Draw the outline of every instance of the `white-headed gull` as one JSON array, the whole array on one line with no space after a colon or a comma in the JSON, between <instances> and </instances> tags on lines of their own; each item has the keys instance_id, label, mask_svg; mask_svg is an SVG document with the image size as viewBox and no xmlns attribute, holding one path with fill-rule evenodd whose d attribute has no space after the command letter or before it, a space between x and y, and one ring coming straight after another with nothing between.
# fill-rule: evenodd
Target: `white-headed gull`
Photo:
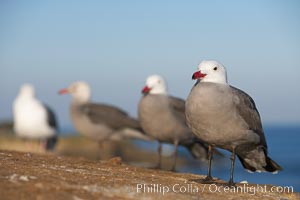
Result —
<instances>
[{"instance_id":1,"label":"white-headed gull","mask_svg":"<svg viewBox=\"0 0 300 200\"><path fill-rule=\"evenodd\" d=\"M60 94L71 94L72 100L70 107L70 112L71 118L76 129L79 133L86 136L96 140L101 144L104 140L119 140L127 138L131 139L135 139L150 140L142 131L139 122L135 119L131 117L124 111L114 106L96 103L91 102L91 90L89 84L83 81L78 81L73 83L67 88L59 91Z\"/></svg>"},{"instance_id":2,"label":"white-headed gull","mask_svg":"<svg viewBox=\"0 0 300 200\"><path fill-rule=\"evenodd\" d=\"M231 86L227 82L226 70L224 66L216 61L210 60L200 62L198 69L194 74L192 78L197 80L186 101L186 116L188 124L196 135L201 139L210 145L209 151L215 146L225 149L232 152L231 161L231 170L229 183L233 185L233 177L235 158L235 154L239 158L244 168L252 172L268 171L274 173L282 169L275 161L268 157L267 145L259 113L253 100L250 96L241 90ZM211 180L211 161L209 158L209 164L207 180Z\"/></svg>"},{"instance_id":3,"label":"white-headed gull","mask_svg":"<svg viewBox=\"0 0 300 200\"><path fill-rule=\"evenodd\" d=\"M139 103L138 112L139 120L144 131L159 142L158 153L159 153L158 168L160 168L161 162L161 143L167 143L174 144L175 148L174 155L174 162L171 170L175 170L176 165L177 149L178 145L183 145L191 152L193 156L199 159L207 159L207 145L201 141L192 133L190 128L187 126L185 116L185 101L181 99L168 95L166 82L160 75L152 75L147 78L145 86L142 91L143 95Z\"/></svg>"}]
</instances>

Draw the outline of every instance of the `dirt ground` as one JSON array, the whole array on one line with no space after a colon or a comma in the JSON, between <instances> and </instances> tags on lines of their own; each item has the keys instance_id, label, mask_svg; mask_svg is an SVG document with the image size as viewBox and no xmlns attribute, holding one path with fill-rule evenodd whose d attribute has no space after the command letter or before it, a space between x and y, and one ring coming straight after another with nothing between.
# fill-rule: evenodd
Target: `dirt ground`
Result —
<instances>
[{"instance_id":1,"label":"dirt ground","mask_svg":"<svg viewBox=\"0 0 300 200\"><path fill-rule=\"evenodd\" d=\"M38 154L14 151L0 150L0 199L36 199L40 200L49 199L65 200L70 199L76 200L85 199L255 199L300 199L300 195L297 193L285 192L281 193L275 192L271 192L271 185L266 186L266 191L259 191L254 195L250 190L246 190L237 192L237 187L245 188L258 187L255 185L245 184L238 184L225 190L226 186L220 179L211 184L200 184L205 176L170 172L159 170L154 170L130 166L122 163L121 159L117 157L111 159L107 161L94 161L84 158L60 156L48 154Z\"/></svg>"}]
</instances>

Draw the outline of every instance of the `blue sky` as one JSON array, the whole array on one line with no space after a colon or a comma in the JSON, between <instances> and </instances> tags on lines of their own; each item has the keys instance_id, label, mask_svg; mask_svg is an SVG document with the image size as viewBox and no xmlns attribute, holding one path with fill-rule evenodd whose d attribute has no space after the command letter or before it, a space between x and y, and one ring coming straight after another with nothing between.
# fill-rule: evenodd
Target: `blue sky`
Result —
<instances>
[{"instance_id":1,"label":"blue sky","mask_svg":"<svg viewBox=\"0 0 300 200\"><path fill-rule=\"evenodd\" d=\"M12 117L11 106L21 84L25 82L33 83L36 87L37 96L55 110L62 126L71 125L68 110L70 97L58 96L57 91L76 80L85 80L91 84L93 91L93 100L117 105L136 117L137 106L146 77L152 74L161 74L167 79L170 93L175 96L186 98L193 84L191 76L202 59L215 59L227 66L229 82L252 96L256 102L264 123L300 123L300 93L299 86L300 64L300 2L295 0L279 1L223 1L218 1L90 1L0 1L0 119L8 119Z\"/></svg>"}]
</instances>

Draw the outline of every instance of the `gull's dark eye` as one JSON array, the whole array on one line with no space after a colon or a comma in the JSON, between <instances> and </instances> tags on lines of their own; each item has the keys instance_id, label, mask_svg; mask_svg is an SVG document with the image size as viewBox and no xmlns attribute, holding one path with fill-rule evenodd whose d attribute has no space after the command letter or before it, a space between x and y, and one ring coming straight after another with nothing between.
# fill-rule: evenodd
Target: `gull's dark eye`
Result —
<instances>
[{"instance_id":1,"label":"gull's dark eye","mask_svg":"<svg viewBox=\"0 0 300 200\"><path fill-rule=\"evenodd\" d=\"M216 70L219 68L215 67L212 69L216 71Z\"/></svg>"}]
</instances>

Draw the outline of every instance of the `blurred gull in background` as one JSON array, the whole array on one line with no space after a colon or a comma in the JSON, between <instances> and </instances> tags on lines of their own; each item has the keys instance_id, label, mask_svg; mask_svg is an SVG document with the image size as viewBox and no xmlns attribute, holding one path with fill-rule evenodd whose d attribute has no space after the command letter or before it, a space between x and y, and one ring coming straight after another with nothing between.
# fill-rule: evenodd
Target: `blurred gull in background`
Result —
<instances>
[{"instance_id":1,"label":"blurred gull in background","mask_svg":"<svg viewBox=\"0 0 300 200\"><path fill-rule=\"evenodd\" d=\"M72 95L72 101L70 107L70 114L74 125L78 132L81 134L98 141L100 148L106 143L110 141L116 141L126 139L139 139L149 141L152 139L145 135L142 130L138 121L130 116L124 111L114 106L102 104L94 103L90 102L91 94L91 90L89 85L85 82L81 81L78 81L73 83L67 88L59 91L60 94L66 94L68 93Z\"/></svg>"},{"instance_id":2,"label":"blurred gull in background","mask_svg":"<svg viewBox=\"0 0 300 200\"><path fill-rule=\"evenodd\" d=\"M25 84L21 86L20 91L13 104L14 126L14 130L17 136L26 139L35 140L39 140L41 146L43 150L47 150L49 151L54 149L57 141L57 124L55 116L53 111L47 106L41 103L35 96L35 91L33 86L29 84Z\"/></svg>"}]
</instances>

